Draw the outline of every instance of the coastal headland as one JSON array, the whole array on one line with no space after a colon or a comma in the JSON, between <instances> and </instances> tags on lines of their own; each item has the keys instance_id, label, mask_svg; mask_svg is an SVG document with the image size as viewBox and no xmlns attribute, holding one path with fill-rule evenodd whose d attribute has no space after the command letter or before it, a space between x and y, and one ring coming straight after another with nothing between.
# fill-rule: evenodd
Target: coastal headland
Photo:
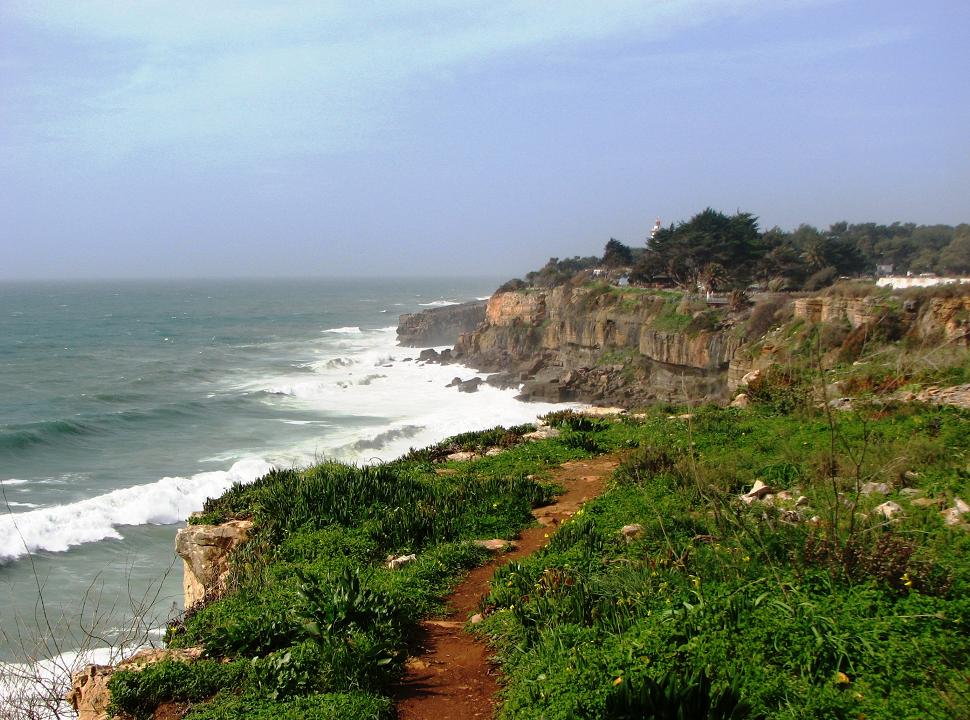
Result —
<instances>
[{"instance_id":1,"label":"coastal headland","mask_svg":"<svg viewBox=\"0 0 970 720\"><path fill-rule=\"evenodd\" d=\"M457 362L489 374L485 382L522 385L522 399L577 400L615 407L551 413L536 424L461 434L382 465L357 467L330 462L303 469L279 470L209 501L180 536L188 611L168 627L165 649L151 650L115 668L93 668L78 676L70 699L84 720L106 717L267 718L416 717L414 707L461 707L476 673L499 674L500 693L474 711L483 718L629 717L701 706L709 717L866 716L956 717L970 709L962 687L970 650L962 589L970 582L970 505L967 325L970 296L949 291L904 295L845 287L815 294L764 293L731 307L672 290L631 288L595 281L565 288L499 290L484 304L447 307L401 318L400 336L410 345L440 347L445 333L455 333L451 352L424 349L418 362ZM616 463L583 502L555 512L562 467L609 457ZM478 565L489 569L474 591L456 582ZM448 666L451 642L470 647Z\"/></svg>"}]
</instances>

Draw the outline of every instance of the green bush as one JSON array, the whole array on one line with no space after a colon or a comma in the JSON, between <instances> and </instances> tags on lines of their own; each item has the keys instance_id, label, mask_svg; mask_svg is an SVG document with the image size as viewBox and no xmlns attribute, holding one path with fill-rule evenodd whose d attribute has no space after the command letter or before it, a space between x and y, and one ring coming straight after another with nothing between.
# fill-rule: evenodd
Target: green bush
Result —
<instances>
[{"instance_id":1,"label":"green bush","mask_svg":"<svg viewBox=\"0 0 970 720\"><path fill-rule=\"evenodd\" d=\"M214 695L218 690L248 684L251 670L247 662L241 661L225 664L210 660L187 662L172 660L164 660L138 671L126 670L115 672L107 683L112 696L108 714L127 713L139 720L149 718L159 704L165 701L199 701Z\"/></svg>"}]
</instances>

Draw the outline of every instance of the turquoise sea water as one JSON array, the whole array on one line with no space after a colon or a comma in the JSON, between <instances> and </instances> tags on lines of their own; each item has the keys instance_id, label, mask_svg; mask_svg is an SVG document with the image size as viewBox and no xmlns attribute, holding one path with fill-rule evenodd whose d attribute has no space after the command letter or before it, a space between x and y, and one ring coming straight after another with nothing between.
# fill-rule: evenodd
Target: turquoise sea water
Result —
<instances>
[{"instance_id":1,"label":"turquoise sea water","mask_svg":"<svg viewBox=\"0 0 970 720\"><path fill-rule=\"evenodd\" d=\"M187 515L235 481L250 481L273 465L304 464L325 456L358 462L390 458L458 431L530 420L550 407L514 402L511 392L486 387L472 395L444 387L454 375L470 376L470 370L417 364L417 350L396 347L394 330L399 313L487 296L501 279L476 280L309 280L47 283L0 284L0 624L0 661L16 655L15 631L37 625L37 587L42 587L49 615L66 619L64 627L83 621L82 601L113 607L100 621L107 639L129 619L131 603L152 591L148 624L160 625L181 603L181 566L172 550L175 530ZM56 629L58 651L69 650L75 641L69 629Z\"/></svg>"}]
</instances>

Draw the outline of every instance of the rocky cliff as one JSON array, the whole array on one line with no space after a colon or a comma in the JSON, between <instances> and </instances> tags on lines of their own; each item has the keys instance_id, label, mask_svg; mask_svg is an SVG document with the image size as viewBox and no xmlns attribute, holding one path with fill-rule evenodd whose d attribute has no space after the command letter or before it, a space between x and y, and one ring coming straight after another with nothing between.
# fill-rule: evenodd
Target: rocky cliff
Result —
<instances>
[{"instance_id":1,"label":"rocky cliff","mask_svg":"<svg viewBox=\"0 0 970 720\"><path fill-rule=\"evenodd\" d=\"M453 344L460 334L473 331L485 320L486 301L473 302L430 309L419 313L400 315L397 334L399 345L413 347L427 347Z\"/></svg>"},{"instance_id":2,"label":"rocky cliff","mask_svg":"<svg viewBox=\"0 0 970 720\"><path fill-rule=\"evenodd\" d=\"M692 322L707 310L678 305L678 300L644 291L620 290L603 286L585 287L560 286L549 290L532 289L495 294L488 302L482 326L459 337L453 352L457 360L486 371L499 372L510 382L523 382L523 398L557 401L578 400L629 406L654 400L721 399L727 368L742 339L727 328Z\"/></svg>"},{"instance_id":3,"label":"rocky cliff","mask_svg":"<svg viewBox=\"0 0 970 720\"><path fill-rule=\"evenodd\" d=\"M531 288L496 293L481 310L482 322L449 337L446 328L455 326L436 311L402 317L401 338L433 337L436 343L456 342L448 358L494 374L489 383L521 387L523 400L581 401L630 407L655 401L725 401L747 373L774 363L786 363L804 350L805 336L815 327L823 327L830 362L845 361L851 348L908 338L924 345L942 344L967 346L970 330L970 295L910 297L881 293L860 297L844 297L834 294L795 298L771 294L759 297L754 310L734 313L723 306L714 308L699 300L687 300L675 293L598 285L560 286L551 289ZM770 313L760 313L771 322L754 327L759 304Z\"/></svg>"}]
</instances>

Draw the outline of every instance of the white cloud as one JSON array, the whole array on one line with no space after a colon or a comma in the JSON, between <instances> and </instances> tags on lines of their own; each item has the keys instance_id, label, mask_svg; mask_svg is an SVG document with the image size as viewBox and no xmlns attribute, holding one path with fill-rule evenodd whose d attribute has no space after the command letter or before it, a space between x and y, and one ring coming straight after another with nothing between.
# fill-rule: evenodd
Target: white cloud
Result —
<instances>
[{"instance_id":1,"label":"white cloud","mask_svg":"<svg viewBox=\"0 0 970 720\"><path fill-rule=\"evenodd\" d=\"M0 12L47 31L89 41L120 43L129 61L121 73L101 78L100 90L77 97L73 88L54 78L70 114L45 116L42 130L49 135L71 137L73 145L102 156L108 148L119 156L166 144L182 145L188 152L234 155L341 149L367 136L385 123L397 104L405 101L407 84L416 78L453 74L497 59L613 37L655 41L692 26L728 16L776 9L774 0L606 0L596 3L580 0L556 3L437 1L432 2L268 3L191 2L171 0L131 3L108 0L44 3L33 0L12 0Z\"/></svg>"}]
</instances>

